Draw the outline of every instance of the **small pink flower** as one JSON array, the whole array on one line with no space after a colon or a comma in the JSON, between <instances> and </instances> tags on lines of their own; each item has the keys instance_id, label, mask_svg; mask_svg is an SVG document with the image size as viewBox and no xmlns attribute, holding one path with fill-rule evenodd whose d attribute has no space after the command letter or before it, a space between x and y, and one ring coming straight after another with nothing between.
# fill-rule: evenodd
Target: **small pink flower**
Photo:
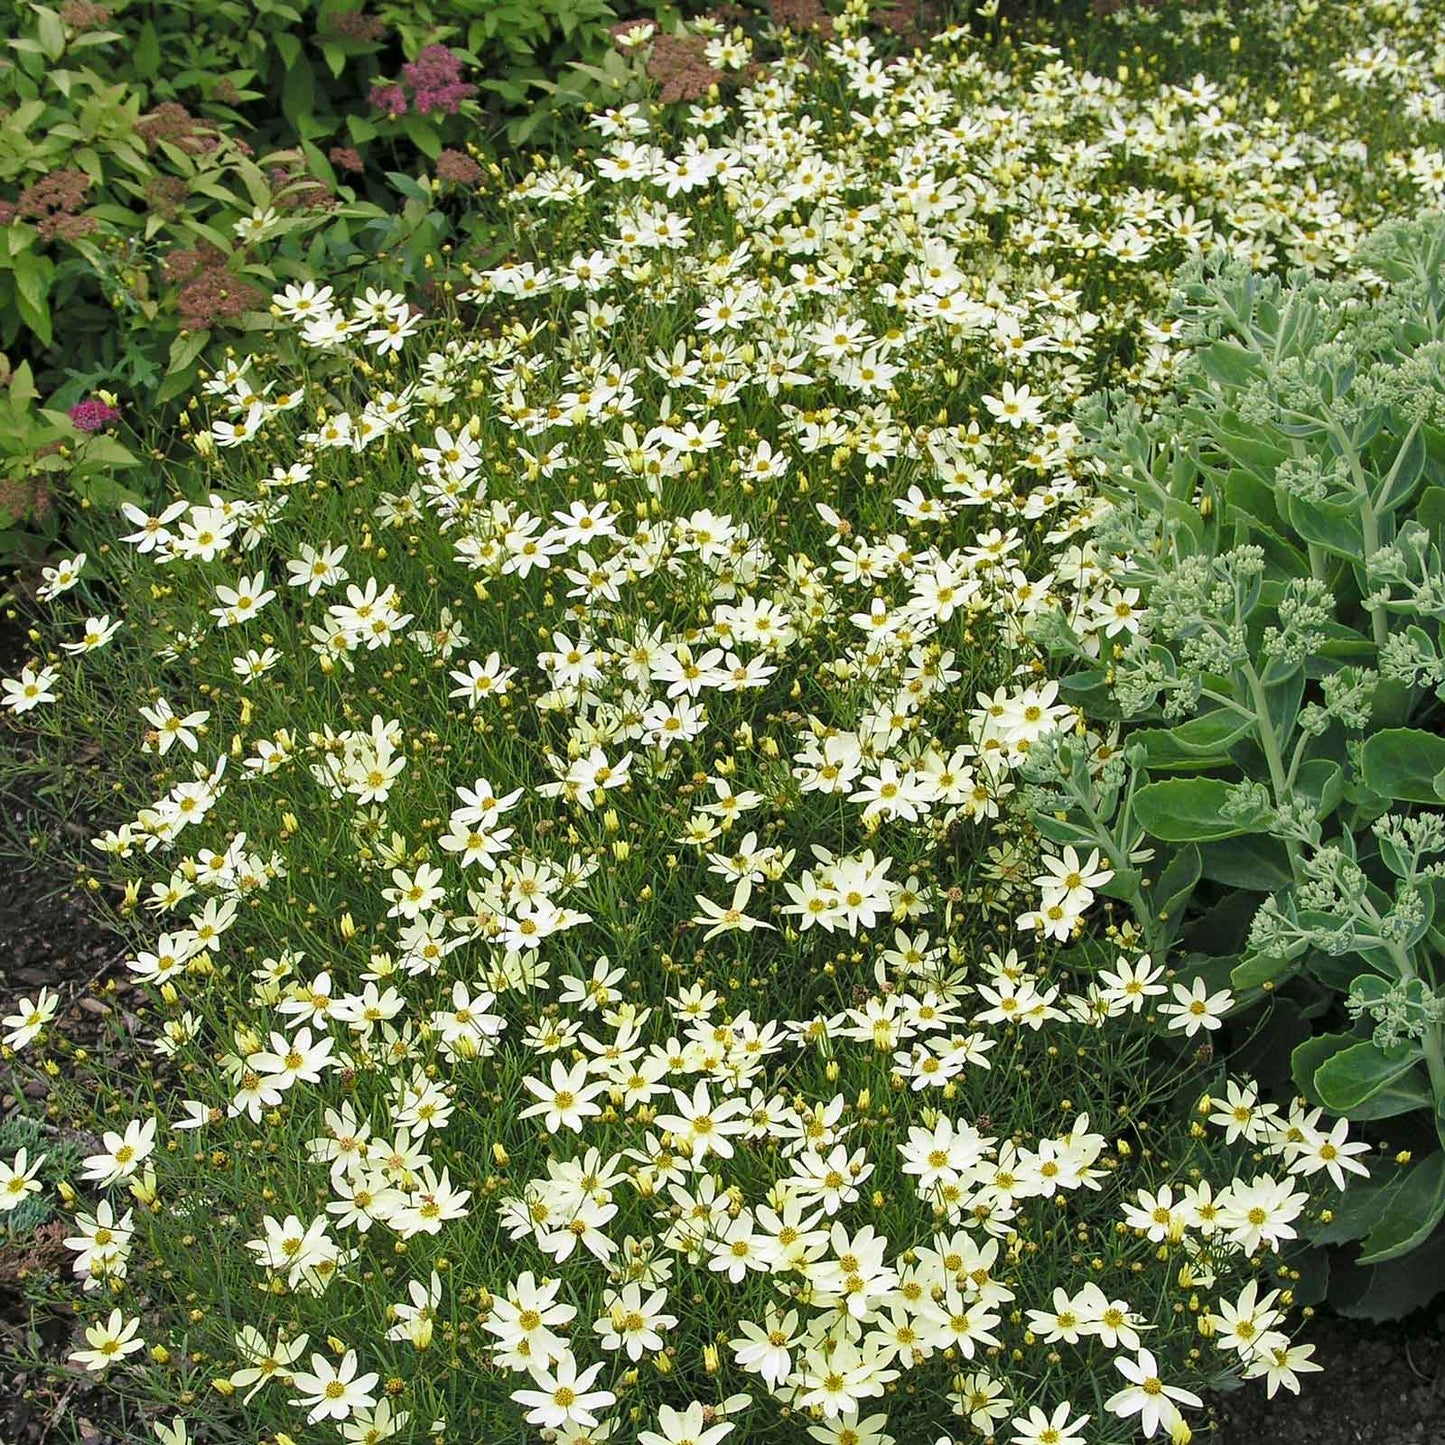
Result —
<instances>
[{"instance_id":1,"label":"small pink flower","mask_svg":"<svg viewBox=\"0 0 1445 1445\"><path fill-rule=\"evenodd\" d=\"M119 419L121 414L119 410L99 399L92 397L78 403L69 410L69 419L78 430L88 433L98 432L110 423Z\"/></svg>"},{"instance_id":2,"label":"small pink flower","mask_svg":"<svg viewBox=\"0 0 1445 1445\"><path fill-rule=\"evenodd\" d=\"M408 107L407 97L401 86L394 84L373 86L370 95L370 102L375 109L387 112L393 119L407 113Z\"/></svg>"}]
</instances>

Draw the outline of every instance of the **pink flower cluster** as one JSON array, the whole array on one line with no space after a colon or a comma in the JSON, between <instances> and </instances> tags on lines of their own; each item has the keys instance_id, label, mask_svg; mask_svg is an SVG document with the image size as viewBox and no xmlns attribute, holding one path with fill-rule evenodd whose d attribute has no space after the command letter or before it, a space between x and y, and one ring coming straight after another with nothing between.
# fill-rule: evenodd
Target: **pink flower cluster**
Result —
<instances>
[{"instance_id":1,"label":"pink flower cluster","mask_svg":"<svg viewBox=\"0 0 1445 1445\"><path fill-rule=\"evenodd\" d=\"M373 86L370 96L371 105L394 119L411 111L424 115L457 113L462 102L476 93L477 87L461 80L462 59L445 45L435 44L424 48L415 60L403 66L400 82L386 82Z\"/></svg>"},{"instance_id":2,"label":"pink flower cluster","mask_svg":"<svg viewBox=\"0 0 1445 1445\"><path fill-rule=\"evenodd\" d=\"M78 403L70 408L68 415L71 422L80 432L91 433L100 431L108 424L119 419L121 412L98 398L92 397Z\"/></svg>"}]
</instances>

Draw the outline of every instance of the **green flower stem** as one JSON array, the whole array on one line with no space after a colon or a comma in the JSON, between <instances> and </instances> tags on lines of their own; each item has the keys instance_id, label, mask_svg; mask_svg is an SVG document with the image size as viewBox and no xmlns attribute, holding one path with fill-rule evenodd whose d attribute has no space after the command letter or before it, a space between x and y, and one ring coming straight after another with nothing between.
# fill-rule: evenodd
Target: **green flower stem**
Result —
<instances>
[{"instance_id":1,"label":"green flower stem","mask_svg":"<svg viewBox=\"0 0 1445 1445\"><path fill-rule=\"evenodd\" d=\"M1442 1109L1442 1103L1445 1099L1445 1026L1437 1022L1427 1026L1420 1042L1434 1098L1433 1123L1441 1146L1445 1149L1445 1113ZM1401 981L1407 983L1420 976L1409 951L1397 943L1387 942L1385 946L1400 973Z\"/></svg>"},{"instance_id":2,"label":"green flower stem","mask_svg":"<svg viewBox=\"0 0 1445 1445\"><path fill-rule=\"evenodd\" d=\"M1282 808L1290 794L1290 775L1285 766L1279 740L1270 717L1263 684L1252 664L1244 662L1242 673L1249 689L1257 723L1257 735L1268 766L1275 807ZM1286 838L1285 844L1295 882L1303 881L1298 839Z\"/></svg>"},{"instance_id":3,"label":"green flower stem","mask_svg":"<svg viewBox=\"0 0 1445 1445\"><path fill-rule=\"evenodd\" d=\"M1359 451L1339 426L1331 426L1330 434L1348 461L1358 491L1364 548L1363 564L1367 569L1371 559L1381 548L1380 520L1367 478L1361 465ZM1378 649L1387 645L1389 635L1387 609L1382 601L1369 608L1373 640Z\"/></svg>"}]
</instances>

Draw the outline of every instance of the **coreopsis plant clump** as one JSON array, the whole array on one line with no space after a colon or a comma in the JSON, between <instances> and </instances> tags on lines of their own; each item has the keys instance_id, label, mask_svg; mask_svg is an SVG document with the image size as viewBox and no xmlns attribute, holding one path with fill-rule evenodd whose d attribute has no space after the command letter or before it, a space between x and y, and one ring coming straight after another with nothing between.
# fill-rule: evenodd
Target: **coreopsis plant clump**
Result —
<instances>
[{"instance_id":1,"label":"coreopsis plant clump","mask_svg":"<svg viewBox=\"0 0 1445 1445\"><path fill-rule=\"evenodd\" d=\"M93 838L137 933L128 968L151 1001L134 1067L107 1071L54 1036L52 1000L22 1001L6 1045L99 1102L71 1200L75 1275L94 1306L74 1362L234 1440L887 1441L1187 1439L1205 1385L1243 1376L1276 1393L1311 1370L1292 1247L1365 1164L1337 1121L1230 1074L1213 1052L1232 992L1181 977L1099 902L1147 858L1042 843L1016 805L1021 764L1068 733L1106 751L1040 661L1030 619L1058 600L1097 651L1131 624L1131 606L1090 534L1101 510L1070 411L1103 378L1156 389L1176 373L1167 273L1215 242L1254 261L1329 267L1357 238L1358 158L1265 115L1226 116L1211 83L1147 97L1044 55L987 52L953 31L929 54L880 65L851 10L723 105L600 113L593 153L536 168L511 195L514 258L472 273L450 309L425 317L400 293L296 282L273 295L301 363L238 362L212 376L191 416L202 482L44 579L56 638L5 685L5 705L42 751L80 730L111 742L122 818Z\"/></svg>"}]
</instances>

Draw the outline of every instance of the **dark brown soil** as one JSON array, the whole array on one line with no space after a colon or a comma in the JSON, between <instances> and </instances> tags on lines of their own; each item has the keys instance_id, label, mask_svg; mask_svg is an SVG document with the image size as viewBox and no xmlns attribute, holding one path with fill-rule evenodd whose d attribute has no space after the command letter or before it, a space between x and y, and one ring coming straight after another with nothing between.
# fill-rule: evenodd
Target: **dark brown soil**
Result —
<instances>
[{"instance_id":1,"label":"dark brown soil","mask_svg":"<svg viewBox=\"0 0 1445 1445\"><path fill-rule=\"evenodd\" d=\"M1324 1366L1323 1373L1304 1376L1298 1399L1281 1392L1270 1402L1257 1382L1216 1400L1222 1424L1214 1440L1219 1445L1445 1445L1445 1316L1439 1313L1404 1326L1383 1326L1322 1315L1311 1324L1307 1337L1316 1344L1315 1361Z\"/></svg>"},{"instance_id":2,"label":"dark brown soil","mask_svg":"<svg viewBox=\"0 0 1445 1445\"><path fill-rule=\"evenodd\" d=\"M1445 1445L1445 1307L1401 1326L1371 1325L1322 1314L1309 1329L1323 1373L1305 1376L1299 1399L1282 1392L1270 1402L1258 1383L1215 1400L1216 1445ZM63 993L62 1027L69 1036L92 1047L100 1040L108 1012L125 1006L124 952L117 938L98 920L71 872L51 863L27 869L6 854L16 841L37 833L45 855L59 856L61 839L34 814L30 802L0 792L0 1014L17 997L47 985ZM41 1239L25 1251L0 1246L0 1445L135 1445L152 1437L135 1418L123 1421L101 1382L58 1369L70 1347L73 1328L62 1307L33 1316L14 1280L20 1266L48 1264L63 1275L67 1253L52 1239ZM32 1086L29 1097L0 1096L0 1120L19 1110L33 1118L43 1116L44 1096ZM0 671L10 671L24 654L23 638L0 620ZM121 990L98 996L109 979ZM40 1355L26 1367L17 1356ZM1 735L0 750L12 745Z\"/></svg>"}]
</instances>

